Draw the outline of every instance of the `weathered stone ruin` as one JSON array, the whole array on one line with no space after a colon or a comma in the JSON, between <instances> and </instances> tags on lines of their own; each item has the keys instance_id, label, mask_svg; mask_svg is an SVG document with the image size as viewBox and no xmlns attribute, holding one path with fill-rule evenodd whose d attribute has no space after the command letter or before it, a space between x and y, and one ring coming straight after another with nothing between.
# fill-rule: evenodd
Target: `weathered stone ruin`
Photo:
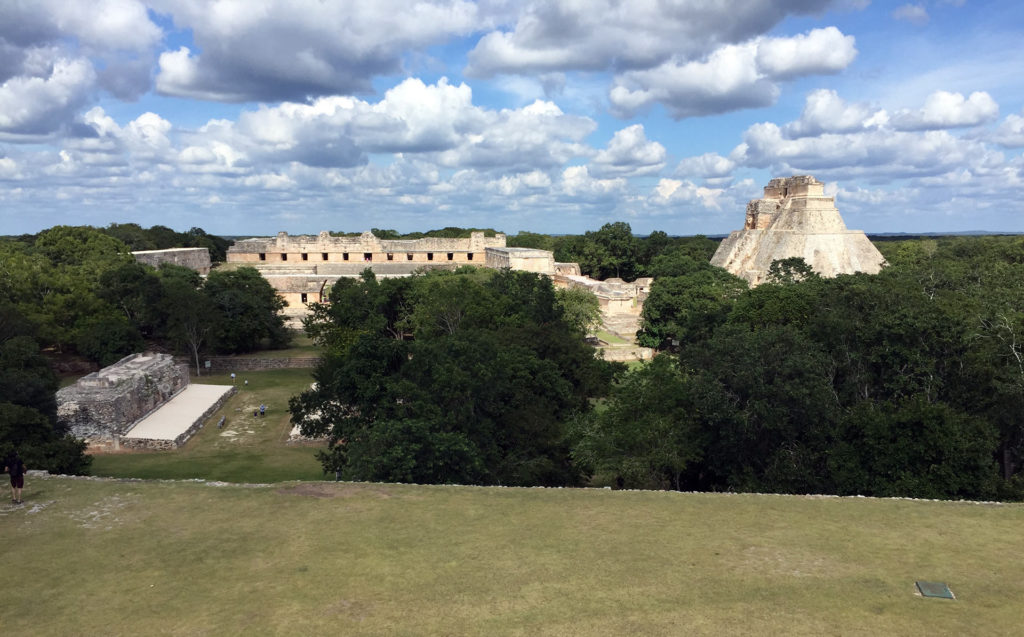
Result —
<instances>
[{"instance_id":1,"label":"weathered stone ruin","mask_svg":"<svg viewBox=\"0 0 1024 637\"><path fill-rule=\"evenodd\" d=\"M862 272L873 274L880 272L885 260L862 231L847 229L835 205L834 197L824 196L824 184L810 175L772 179L764 189L764 197L748 202L744 229L733 232L723 241L712 258L711 263L747 280L753 287L765 282L771 263L776 260L800 256L818 274L825 277Z\"/></svg>"},{"instance_id":2,"label":"weathered stone ruin","mask_svg":"<svg viewBox=\"0 0 1024 637\"><path fill-rule=\"evenodd\" d=\"M159 353L132 354L112 365L79 379L76 384L60 389L57 393L59 422L67 426L71 434L87 441L102 444L124 435L141 419L165 403L189 385L187 365L175 363L171 355Z\"/></svg>"},{"instance_id":3,"label":"weathered stone ruin","mask_svg":"<svg viewBox=\"0 0 1024 637\"><path fill-rule=\"evenodd\" d=\"M138 251L131 252L136 261L157 268L164 262L189 268L203 275L208 274L211 268L211 261L208 248L171 248L173 249Z\"/></svg>"},{"instance_id":4,"label":"weathered stone ruin","mask_svg":"<svg viewBox=\"0 0 1024 637\"><path fill-rule=\"evenodd\" d=\"M628 284L618 279L601 282L582 276L577 263L555 263L553 252L540 249L506 246L506 235L499 233L489 238L483 232L475 231L468 238L381 239L368 231L358 236L340 237L323 230L317 235L291 236L284 231L271 238L253 238L237 241L227 251L227 267L247 266L256 268L287 304L284 313L290 325L298 326L309 311L306 304L326 301L331 287L339 278L356 278L369 267L377 278L404 277L424 269L455 269L463 265L533 272L551 277L555 286L562 287L584 287L595 293L599 300L605 328L631 342L635 337L643 302L650 284L650 278Z\"/></svg>"},{"instance_id":5,"label":"weathered stone ruin","mask_svg":"<svg viewBox=\"0 0 1024 637\"><path fill-rule=\"evenodd\" d=\"M326 230L316 235L291 236L284 231L271 238L253 238L237 241L227 250L227 263L255 267L287 303L284 313L291 325L298 326L308 311L306 304L325 301L332 285L340 278L358 278L367 267L379 278L404 277L424 269L455 269L463 265L531 271L550 275L555 273L557 265L550 251L525 248L506 247L506 236L498 232L491 238L476 230L467 238L381 239L370 232L364 232L358 237L333 236Z\"/></svg>"}]
</instances>

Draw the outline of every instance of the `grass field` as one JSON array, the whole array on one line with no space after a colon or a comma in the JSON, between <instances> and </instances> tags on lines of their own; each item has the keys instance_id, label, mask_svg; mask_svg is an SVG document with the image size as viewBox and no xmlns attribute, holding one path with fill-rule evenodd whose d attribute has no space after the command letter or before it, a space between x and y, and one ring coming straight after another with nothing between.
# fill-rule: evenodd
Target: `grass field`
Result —
<instances>
[{"instance_id":1,"label":"grass field","mask_svg":"<svg viewBox=\"0 0 1024 637\"><path fill-rule=\"evenodd\" d=\"M629 341L609 332L601 330L596 333L597 337L610 345L630 345Z\"/></svg>"},{"instance_id":2,"label":"grass field","mask_svg":"<svg viewBox=\"0 0 1024 637\"><path fill-rule=\"evenodd\" d=\"M1024 596L1019 558L1024 552L1024 506L809 497L352 484L324 482L253 486L29 477L23 507L0 506L0 560L19 582L6 587L0 618L6 635L1019 635ZM915 579L947 581L958 600L925 599L914 594Z\"/></svg>"},{"instance_id":3,"label":"grass field","mask_svg":"<svg viewBox=\"0 0 1024 637\"><path fill-rule=\"evenodd\" d=\"M312 339L300 330L294 330L290 347L282 349L262 349L251 353L235 355L239 358L284 358L307 357L316 357L323 353L323 348L314 344Z\"/></svg>"},{"instance_id":4,"label":"grass field","mask_svg":"<svg viewBox=\"0 0 1024 637\"><path fill-rule=\"evenodd\" d=\"M173 451L102 454L93 456L92 474L101 476L174 479L197 478L235 482L274 482L286 480L318 480L324 477L319 463L315 458L315 446L285 444L291 429L287 408L289 397L307 388L312 381L310 369L287 369L256 372L238 373L236 382L240 390L209 420L207 425L181 448ZM230 375L225 373L193 378L193 382L208 384L231 384ZM262 403L269 407L265 417L253 416L253 412ZM219 430L216 425L222 415L226 417L226 426Z\"/></svg>"}]
</instances>

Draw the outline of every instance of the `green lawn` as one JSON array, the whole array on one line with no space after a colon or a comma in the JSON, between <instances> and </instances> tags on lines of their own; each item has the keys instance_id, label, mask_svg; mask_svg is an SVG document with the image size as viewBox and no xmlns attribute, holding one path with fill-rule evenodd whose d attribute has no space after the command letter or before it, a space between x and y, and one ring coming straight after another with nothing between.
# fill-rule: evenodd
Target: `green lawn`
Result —
<instances>
[{"instance_id":1,"label":"green lawn","mask_svg":"<svg viewBox=\"0 0 1024 637\"><path fill-rule=\"evenodd\" d=\"M250 353L237 355L238 358L284 358L317 357L323 353L323 348L315 345L310 337L300 330L295 330L290 347L283 349L263 349Z\"/></svg>"},{"instance_id":2,"label":"green lawn","mask_svg":"<svg viewBox=\"0 0 1024 637\"><path fill-rule=\"evenodd\" d=\"M286 480L318 480L324 478L320 464L315 459L315 446L286 444L291 427L288 411L288 398L311 385L311 369L298 369L238 373L236 381L240 391L230 399L185 446L174 451L121 453L94 455L92 473L99 476L178 479L183 478L198 478L235 482L274 482ZM232 384L228 372L194 378L192 382L208 384ZM254 416L253 412L262 403L269 407L265 417ZM227 417L225 428L219 430L216 425L222 415Z\"/></svg>"},{"instance_id":3,"label":"green lawn","mask_svg":"<svg viewBox=\"0 0 1024 637\"><path fill-rule=\"evenodd\" d=\"M610 345L630 345L629 341L609 332L601 330L595 333L597 337Z\"/></svg>"},{"instance_id":4,"label":"green lawn","mask_svg":"<svg viewBox=\"0 0 1024 637\"><path fill-rule=\"evenodd\" d=\"M0 560L19 583L7 587L0 609L0 626L11 635L1007 635L1019 634L1024 586L1018 557L1024 553L1024 504L986 505L944 502L595 490L449 487L331 483L286 483L261 487L180 482L131 482L29 477L22 507L0 506ZM922 599L913 592L915 579L947 581L958 600Z\"/></svg>"}]
</instances>

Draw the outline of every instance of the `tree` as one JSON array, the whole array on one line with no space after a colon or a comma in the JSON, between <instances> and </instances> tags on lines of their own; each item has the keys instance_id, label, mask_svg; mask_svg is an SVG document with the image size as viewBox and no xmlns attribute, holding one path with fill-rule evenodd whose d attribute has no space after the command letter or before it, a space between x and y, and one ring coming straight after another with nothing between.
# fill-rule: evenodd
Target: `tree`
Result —
<instances>
[{"instance_id":1,"label":"tree","mask_svg":"<svg viewBox=\"0 0 1024 637\"><path fill-rule=\"evenodd\" d=\"M307 433L329 434L330 449L319 456L325 470L338 471L349 479L381 479L422 482L532 485L578 484L580 474L570 461L566 424L573 415L590 410L590 398L605 393L615 366L596 359L592 350L562 317L550 279L530 273L475 271L433 274L379 282L368 272L359 282L339 283L332 291L330 308L319 307L306 328L329 347L315 371L316 386L291 401L292 419Z\"/></svg>"},{"instance_id":2,"label":"tree","mask_svg":"<svg viewBox=\"0 0 1024 637\"><path fill-rule=\"evenodd\" d=\"M683 474L689 465L700 458L704 445L695 414L690 388L676 361L667 356L658 356L650 363L628 373L614 387L606 403L606 409L577 419L574 429L573 457L582 466L622 479L624 486L631 488L666 488L681 489Z\"/></svg>"},{"instance_id":3,"label":"tree","mask_svg":"<svg viewBox=\"0 0 1024 637\"><path fill-rule=\"evenodd\" d=\"M167 318L166 328L168 337L181 349L187 351L192 357L196 366L196 374L201 375L199 354L209 343L218 317L215 307L209 297L196 287L191 277L181 276L177 269L166 269L161 271L164 287L164 312Z\"/></svg>"},{"instance_id":4,"label":"tree","mask_svg":"<svg viewBox=\"0 0 1024 637\"><path fill-rule=\"evenodd\" d=\"M112 364L132 353L142 351L144 342L137 328L125 316L112 312L95 315L84 319L76 325L75 345L80 354L104 367Z\"/></svg>"},{"instance_id":5,"label":"tree","mask_svg":"<svg viewBox=\"0 0 1024 637\"><path fill-rule=\"evenodd\" d=\"M521 231L515 235L507 237L507 245L510 247L521 247L554 251L555 242L553 236L525 231Z\"/></svg>"},{"instance_id":6,"label":"tree","mask_svg":"<svg viewBox=\"0 0 1024 637\"><path fill-rule=\"evenodd\" d=\"M111 266L131 262L132 258L127 245L120 241L88 226L55 226L38 234L34 243L34 249L47 258L54 266L76 266L83 269L91 281L97 281L100 274Z\"/></svg>"},{"instance_id":7,"label":"tree","mask_svg":"<svg viewBox=\"0 0 1024 637\"><path fill-rule=\"evenodd\" d=\"M92 458L84 454L85 444L71 437L58 426L56 418L56 391L59 383L33 337L34 326L9 303L0 299L0 455L5 456L16 448L29 466L59 473L87 473Z\"/></svg>"},{"instance_id":8,"label":"tree","mask_svg":"<svg viewBox=\"0 0 1024 637\"><path fill-rule=\"evenodd\" d=\"M584 288L571 287L556 289L556 301L566 322L584 334L589 334L601 326L602 318L599 300L593 292Z\"/></svg>"},{"instance_id":9,"label":"tree","mask_svg":"<svg viewBox=\"0 0 1024 637\"><path fill-rule=\"evenodd\" d=\"M697 341L707 338L717 326L723 324L734 302L747 288L746 282L721 269L708 266L688 275L655 279L642 311L642 326L638 334L638 341L641 345L663 349L675 347L687 341Z\"/></svg>"},{"instance_id":10,"label":"tree","mask_svg":"<svg viewBox=\"0 0 1024 637\"><path fill-rule=\"evenodd\" d=\"M262 340L266 339L272 348L285 347L290 339L290 334L284 325L284 320L280 313L285 304L283 300L255 268L244 267L231 271L216 270L210 273L203 287L203 293L217 310L214 341L217 349L225 353L251 352L259 348Z\"/></svg>"},{"instance_id":11,"label":"tree","mask_svg":"<svg viewBox=\"0 0 1024 637\"><path fill-rule=\"evenodd\" d=\"M790 326L772 326L754 332L735 326L723 326L706 341L689 344L682 352L682 365L691 375L691 391L695 398L693 411L707 440L700 483L702 487L794 493L833 492L826 468L827 453L834 439L839 405L831 386L832 372L829 358L818 345L807 340L800 331Z\"/></svg>"},{"instance_id":12,"label":"tree","mask_svg":"<svg viewBox=\"0 0 1024 637\"><path fill-rule=\"evenodd\" d=\"M777 259L772 262L767 273L767 282L775 284L790 284L797 283L818 277L811 266L801 257L790 257L783 259Z\"/></svg>"},{"instance_id":13,"label":"tree","mask_svg":"<svg viewBox=\"0 0 1024 637\"><path fill-rule=\"evenodd\" d=\"M100 230L104 233L123 242L133 251L153 250L157 249L156 244L147 235L147 231L139 225L135 223L128 223L124 224L112 223Z\"/></svg>"},{"instance_id":14,"label":"tree","mask_svg":"<svg viewBox=\"0 0 1024 637\"><path fill-rule=\"evenodd\" d=\"M927 498L990 498L996 491L997 474L992 452L997 443L997 432L989 423L942 403L931 403L919 396L896 401L878 403L862 402L843 418L840 439L829 459L829 471L835 477L837 493L881 496L903 496Z\"/></svg>"},{"instance_id":15,"label":"tree","mask_svg":"<svg viewBox=\"0 0 1024 637\"><path fill-rule=\"evenodd\" d=\"M125 264L101 274L97 296L119 310L125 319L137 328L138 332L151 338L158 334L165 320L161 313L163 287L155 270L149 266L134 262Z\"/></svg>"}]
</instances>

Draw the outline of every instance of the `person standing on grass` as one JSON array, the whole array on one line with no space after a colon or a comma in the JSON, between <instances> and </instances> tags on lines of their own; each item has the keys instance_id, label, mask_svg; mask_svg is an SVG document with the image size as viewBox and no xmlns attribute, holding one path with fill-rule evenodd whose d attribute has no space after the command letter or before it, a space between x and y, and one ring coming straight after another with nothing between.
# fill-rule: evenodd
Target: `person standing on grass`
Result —
<instances>
[{"instance_id":1,"label":"person standing on grass","mask_svg":"<svg viewBox=\"0 0 1024 637\"><path fill-rule=\"evenodd\" d=\"M260 416L265 416L265 414L266 406L263 404L261 404L259 408Z\"/></svg>"},{"instance_id":2,"label":"person standing on grass","mask_svg":"<svg viewBox=\"0 0 1024 637\"><path fill-rule=\"evenodd\" d=\"M17 504L22 504L21 496L24 483L25 466L17 451L13 451L5 462L5 471L9 472L12 492L12 503Z\"/></svg>"}]
</instances>

